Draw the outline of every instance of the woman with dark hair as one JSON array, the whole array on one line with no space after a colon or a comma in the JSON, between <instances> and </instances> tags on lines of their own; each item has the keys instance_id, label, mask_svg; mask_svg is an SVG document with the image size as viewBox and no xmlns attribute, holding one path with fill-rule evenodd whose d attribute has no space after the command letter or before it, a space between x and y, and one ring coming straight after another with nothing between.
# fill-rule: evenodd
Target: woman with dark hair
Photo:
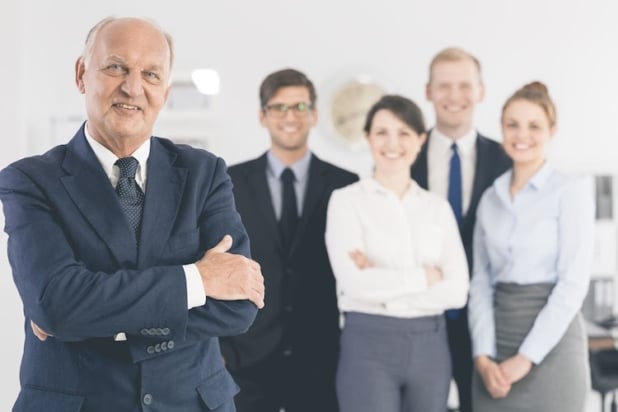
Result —
<instances>
[{"instance_id":1,"label":"woman with dark hair","mask_svg":"<svg viewBox=\"0 0 618 412\"><path fill-rule=\"evenodd\" d=\"M505 102L502 112L503 147L513 162L513 168L498 178L482 197L478 208L474 239L474 267L470 290L469 317L476 373L473 379L473 403L477 412L551 411L582 412L590 385L586 336L580 311L588 286L591 271L594 213L592 189L587 180L568 176L555 170L546 159L546 150L556 131L556 110L545 86L539 82L533 82L518 90Z\"/></svg>"},{"instance_id":2,"label":"woman with dark hair","mask_svg":"<svg viewBox=\"0 0 618 412\"><path fill-rule=\"evenodd\" d=\"M344 316L337 376L337 391L341 412L401 412L406 411L445 412L451 374L449 353L443 311L464 306L468 288L468 269L455 218L447 201L419 187L410 177L410 169L426 137L422 113L415 103L401 96L389 95L381 98L368 112L364 129L375 165L371 177L333 192L330 200L327 217L326 244L337 285L339 307Z\"/></svg>"}]
</instances>

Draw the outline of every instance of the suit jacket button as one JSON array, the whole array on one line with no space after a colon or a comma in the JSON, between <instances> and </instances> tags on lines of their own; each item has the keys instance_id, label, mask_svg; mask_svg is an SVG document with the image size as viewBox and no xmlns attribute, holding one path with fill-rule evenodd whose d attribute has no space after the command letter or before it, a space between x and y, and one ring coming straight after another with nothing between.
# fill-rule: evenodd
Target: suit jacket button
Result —
<instances>
[{"instance_id":1,"label":"suit jacket button","mask_svg":"<svg viewBox=\"0 0 618 412\"><path fill-rule=\"evenodd\" d=\"M163 342L160 344L161 350L165 351L166 349L167 351L167 344L168 346L167 342Z\"/></svg>"},{"instance_id":2,"label":"suit jacket button","mask_svg":"<svg viewBox=\"0 0 618 412\"><path fill-rule=\"evenodd\" d=\"M155 336L157 334L157 330L154 328L150 328L148 331L149 334L153 336Z\"/></svg>"},{"instance_id":3,"label":"suit jacket button","mask_svg":"<svg viewBox=\"0 0 618 412\"><path fill-rule=\"evenodd\" d=\"M170 329L168 328L163 328L162 331L163 335L169 335L170 331Z\"/></svg>"},{"instance_id":4,"label":"suit jacket button","mask_svg":"<svg viewBox=\"0 0 618 412\"><path fill-rule=\"evenodd\" d=\"M148 329L144 329L146 328L140 330L140 334L145 336L148 335L149 335L149 333Z\"/></svg>"},{"instance_id":5,"label":"suit jacket button","mask_svg":"<svg viewBox=\"0 0 618 412\"><path fill-rule=\"evenodd\" d=\"M169 340L171 341L168 341L167 345L168 349L173 349L175 345L174 341L173 340Z\"/></svg>"},{"instance_id":6,"label":"suit jacket button","mask_svg":"<svg viewBox=\"0 0 618 412\"><path fill-rule=\"evenodd\" d=\"M145 394L143 398L143 403L146 405L151 405L152 403L152 395L150 394Z\"/></svg>"},{"instance_id":7,"label":"suit jacket button","mask_svg":"<svg viewBox=\"0 0 618 412\"><path fill-rule=\"evenodd\" d=\"M155 352L157 352L157 353L161 351L161 346L160 344L156 344L154 348Z\"/></svg>"},{"instance_id":8,"label":"suit jacket button","mask_svg":"<svg viewBox=\"0 0 618 412\"><path fill-rule=\"evenodd\" d=\"M283 355L286 357L288 357L292 355L292 349L290 348L288 348L283 351Z\"/></svg>"},{"instance_id":9,"label":"suit jacket button","mask_svg":"<svg viewBox=\"0 0 618 412\"><path fill-rule=\"evenodd\" d=\"M153 354L155 351L154 347L152 346L148 346L146 350L148 354Z\"/></svg>"}]
</instances>

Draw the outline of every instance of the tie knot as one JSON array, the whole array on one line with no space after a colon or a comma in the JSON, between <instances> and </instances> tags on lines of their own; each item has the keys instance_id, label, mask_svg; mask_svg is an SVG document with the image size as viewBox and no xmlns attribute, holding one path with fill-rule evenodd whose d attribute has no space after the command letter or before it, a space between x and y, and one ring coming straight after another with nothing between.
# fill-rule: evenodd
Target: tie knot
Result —
<instances>
[{"instance_id":1,"label":"tie knot","mask_svg":"<svg viewBox=\"0 0 618 412\"><path fill-rule=\"evenodd\" d=\"M456 143L453 143L451 146L451 148L454 154L457 154L458 152L458 147Z\"/></svg>"},{"instance_id":2,"label":"tie knot","mask_svg":"<svg viewBox=\"0 0 618 412\"><path fill-rule=\"evenodd\" d=\"M295 175L292 169L288 167L289 168L285 168L280 177L280 180L285 183L293 183L296 179L295 180Z\"/></svg>"},{"instance_id":3,"label":"tie knot","mask_svg":"<svg viewBox=\"0 0 618 412\"><path fill-rule=\"evenodd\" d=\"M120 178L128 178L126 177L134 178L137 170L138 162L134 157L128 157L119 159L114 163L120 168Z\"/></svg>"}]
</instances>

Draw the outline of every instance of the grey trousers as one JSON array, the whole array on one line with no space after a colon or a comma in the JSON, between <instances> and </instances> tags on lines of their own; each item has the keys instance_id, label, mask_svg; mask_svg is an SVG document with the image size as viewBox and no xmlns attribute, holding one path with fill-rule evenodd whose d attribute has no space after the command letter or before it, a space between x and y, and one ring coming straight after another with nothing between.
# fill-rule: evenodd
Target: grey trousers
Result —
<instances>
[{"instance_id":1,"label":"grey trousers","mask_svg":"<svg viewBox=\"0 0 618 412\"><path fill-rule=\"evenodd\" d=\"M344 327L342 332L340 356L337 374L337 393L341 412L446 412L451 373L450 358L444 316L436 316L406 319L350 312L346 314Z\"/></svg>"},{"instance_id":2,"label":"grey trousers","mask_svg":"<svg viewBox=\"0 0 618 412\"><path fill-rule=\"evenodd\" d=\"M581 314L577 314L562 338L539 365L534 366L528 375L513 385L508 395L501 399L493 399L486 390L481 378L475 370L473 380L473 403L475 412L583 412L585 407L586 396L590 388L590 375L588 361L587 339ZM553 284L537 284L523 285L499 283L496 287L494 309L495 322L496 326L497 360L501 361L517 353L519 347L531 328L539 312L544 306L554 286Z\"/></svg>"}]
</instances>

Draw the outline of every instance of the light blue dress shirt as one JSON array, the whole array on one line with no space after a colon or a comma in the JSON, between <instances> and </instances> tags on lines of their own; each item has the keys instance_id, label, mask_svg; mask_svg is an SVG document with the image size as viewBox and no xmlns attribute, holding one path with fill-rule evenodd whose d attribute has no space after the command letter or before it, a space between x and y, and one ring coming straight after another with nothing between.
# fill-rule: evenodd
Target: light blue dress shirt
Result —
<instances>
[{"instance_id":1,"label":"light blue dress shirt","mask_svg":"<svg viewBox=\"0 0 618 412\"><path fill-rule=\"evenodd\" d=\"M267 151L267 166L266 175L275 214L277 220L279 220L281 215L282 188L280 178L284 170L287 166L282 162L271 151ZM308 179L308 174L311 161L311 152L307 151L305 155L297 161L289 166L295 174L295 180L294 184L297 202L298 211L298 215L302 216L305 195Z\"/></svg>"},{"instance_id":2,"label":"light blue dress shirt","mask_svg":"<svg viewBox=\"0 0 618 412\"><path fill-rule=\"evenodd\" d=\"M546 162L519 193L512 198L509 191L512 174L512 169L499 177L483 196L478 207L474 238L474 269L470 287L469 318L474 356L485 355L496 357L496 345L493 307L494 287L496 283L515 283L520 284L555 283L555 287L518 351L537 365L560 340L576 314L580 309L588 288L592 263L594 230L594 197L590 179L569 177L555 170Z\"/></svg>"}]
</instances>

